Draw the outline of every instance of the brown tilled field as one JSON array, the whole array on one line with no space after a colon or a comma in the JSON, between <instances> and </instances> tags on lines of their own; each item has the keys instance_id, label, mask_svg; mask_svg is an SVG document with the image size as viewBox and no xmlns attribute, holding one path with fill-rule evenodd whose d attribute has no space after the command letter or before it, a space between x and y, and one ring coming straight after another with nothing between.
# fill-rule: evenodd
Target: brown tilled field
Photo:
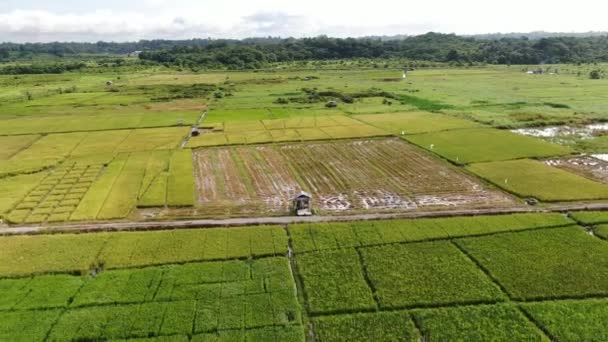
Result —
<instances>
[{"instance_id":1,"label":"brown tilled field","mask_svg":"<svg viewBox=\"0 0 608 342\"><path fill-rule=\"evenodd\" d=\"M284 214L288 212L291 197L302 189L312 193L315 210L319 213L329 214L344 212L370 212L423 209L428 210L447 208L480 208L513 205L513 200L508 196L463 173L446 163L426 154L415 147L398 138L331 142L246 146L203 149L195 152L197 172L198 198L206 213L245 215L257 214L261 215Z\"/></svg>"}]
</instances>

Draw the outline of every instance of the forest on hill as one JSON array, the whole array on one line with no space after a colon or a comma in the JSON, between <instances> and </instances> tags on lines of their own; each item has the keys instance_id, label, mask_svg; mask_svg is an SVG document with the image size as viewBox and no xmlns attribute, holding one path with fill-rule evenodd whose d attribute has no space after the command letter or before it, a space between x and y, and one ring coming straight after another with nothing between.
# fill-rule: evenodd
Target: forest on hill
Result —
<instances>
[{"instance_id":1,"label":"forest on hill","mask_svg":"<svg viewBox=\"0 0 608 342\"><path fill-rule=\"evenodd\" d=\"M325 36L310 38L252 38L240 40L213 39L171 40L144 40L137 42L118 43L112 42L82 43L65 42L26 44L0 43L0 61L15 62L23 61L37 56L78 57L94 55L118 55L141 51L139 57L140 61L187 68L248 69L262 68L272 63L311 60L331 60L361 58L381 59L398 58L421 61L473 64L527 64L588 63L608 62L608 35L545 37L547 38L507 37L493 39L486 37L468 37L451 34L429 33L423 35L401 37L397 39L388 39L380 37L356 38L333 38ZM49 68L50 72L55 72L71 68ZM13 73L28 73L20 69L12 69Z\"/></svg>"}]
</instances>

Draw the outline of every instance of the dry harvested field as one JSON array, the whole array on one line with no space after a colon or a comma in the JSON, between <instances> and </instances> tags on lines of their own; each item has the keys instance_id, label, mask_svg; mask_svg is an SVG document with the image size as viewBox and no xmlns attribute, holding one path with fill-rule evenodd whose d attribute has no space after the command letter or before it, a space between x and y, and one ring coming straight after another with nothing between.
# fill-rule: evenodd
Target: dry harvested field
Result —
<instances>
[{"instance_id":1,"label":"dry harvested field","mask_svg":"<svg viewBox=\"0 0 608 342\"><path fill-rule=\"evenodd\" d=\"M290 198L301 189L313 194L313 204L317 213L329 214L350 211L391 211L423 209L501 207L515 204L510 197L485 185L400 139L390 138L333 142L248 146L202 149L195 152L198 198L203 210L210 214L284 214L289 210Z\"/></svg>"}]
</instances>

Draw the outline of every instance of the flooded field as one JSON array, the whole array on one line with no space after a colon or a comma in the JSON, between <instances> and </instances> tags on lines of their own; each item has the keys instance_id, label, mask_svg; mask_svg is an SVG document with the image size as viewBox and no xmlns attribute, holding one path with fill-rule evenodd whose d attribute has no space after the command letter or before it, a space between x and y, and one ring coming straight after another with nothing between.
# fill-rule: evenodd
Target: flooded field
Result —
<instances>
[{"instance_id":1,"label":"flooded field","mask_svg":"<svg viewBox=\"0 0 608 342\"><path fill-rule=\"evenodd\" d=\"M576 139L580 139L587 140L608 134L608 123L598 123L582 126L571 126L567 125L559 126L553 126L538 128L525 128L510 130L513 132L518 134L544 138L559 143L566 144Z\"/></svg>"},{"instance_id":2,"label":"flooded field","mask_svg":"<svg viewBox=\"0 0 608 342\"><path fill-rule=\"evenodd\" d=\"M202 149L195 152L198 194L198 199L204 211L243 215L258 214L262 215L285 214L289 212L291 198L302 189L313 194L313 205L317 212L326 214L357 211L377 211L455 208L475 208L514 205L510 197L485 185L452 167L429 156L418 149L398 139L369 139L365 140L301 144L267 145Z\"/></svg>"}]
</instances>

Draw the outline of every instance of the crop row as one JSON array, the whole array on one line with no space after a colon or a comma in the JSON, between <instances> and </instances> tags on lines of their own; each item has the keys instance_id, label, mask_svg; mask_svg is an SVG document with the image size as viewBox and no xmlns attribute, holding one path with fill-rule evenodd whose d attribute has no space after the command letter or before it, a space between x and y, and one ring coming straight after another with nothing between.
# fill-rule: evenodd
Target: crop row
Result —
<instances>
[{"instance_id":1,"label":"crop row","mask_svg":"<svg viewBox=\"0 0 608 342\"><path fill-rule=\"evenodd\" d=\"M120 154L111 162L106 171L91 187L70 219L75 220L116 219L127 217L138 204L144 206L194 206L194 177L190 150L171 151L157 151Z\"/></svg>"},{"instance_id":2,"label":"crop row","mask_svg":"<svg viewBox=\"0 0 608 342\"><path fill-rule=\"evenodd\" d=\"M106 268L120 268L208 260L219 260L274 255L285 255L287 251L287 237L285 231L279 227L246 227L227 229L223 228L143 232L45 235L4 237L0 238L0 276L12 276L56 272L85 272L92 268L102 266Z\"/></svg>"},{"instance_id":3,"label":"crop row","mask_svg":"<svg viewBox=\"0 0 608 342\"><path fill-rule=\"evenodd\" d=\"M184 335L224 330L300 324L300 311L295 294L295 287L286 258L265 258L253 261L235 261L217 262L103 272L95 277L63 276L41 276L28 279L0 279L0 287L3 291L3 299L0 303L0 316L7 316L9 321L12 313L27 309L49 309L67 306L67 311L61 315L51 334L51 340L121 338L179 334Z\"/></svg>"},{"instance_id":4,"label":"crop row","mask_svg":"<svg viewBox=\"0 0 608 342\"><path fill-rule=\"evenodd\" d=\"M294 294L295 287L291 276L287 259L283 257L271 257L249 261L235 260L152 267L137 269L115 270L104 271L94 276L56 275L43 275L30 278L0 279L0 288L3 294L0 310L45 309L63 307L76 307L109 304L127 304L132 303L178 301L193 299L218 299L242 296L251 296L277 294L282 292Z\"/></svg>"},{"instance_id":5,"label":"crop row","mask_svg":"<svg viewBox=\"0 0 608 342\"><path fill-rule=\"evenodd\" d=\"M479 183L473 178L448 165L426 155L423 151L398 139L370 139L358 141L322 142L311 144L288 144L277 146L249 146L202 149L194 153L197 166L197 184L203 209L218 209L218 215L237 213L241 215L282 214L287 212L289 201L301 189L310 192L314 198L313 210L323 213L336 213L355 210L365 211L410 210L421 208L433 209L449 207L472 208L503 207L513 205L511 197Z\"/></svg>"},{"instance_id":6,"label":"crop row","mask_svg":"<svg viewBox=\"0 0 608 342\"><path fill-rule=\"evenodd\" d=\"M544 341L554 340L564 342L589 341L602 341L608 339L608 332L605 328L605 323L608 318L608 300L584 300L582 301L554 301L538 303L524 304L519 307L507 304L468 306L449 308L328 316L315 318L313 322L318 340L323 342L346 341L419 341L422 336L424 340L437 341ZM527 313L535 323L526 318ZM541 331L534 323L541 326ZM545 335L543 331L548 332L549 336Z\"/></svg>"},{"instance_id":7,"label":"crop row","mask_svg":"<svg viewBox=\"0 0 608 342\"><path fill-rule=\"evenodd\" d=\"M404 308L471 303L492 303L511 299L526 300L604 296L608 295L608 244L587 234L578 226L545 230L536 230L446 241L364 247L342 249L300 254L295 255L308 299L309 311L314 314L357 311L376 308Z\"/></svg>"},{"instance_id":8,"label":"crop row","mask_svg":"<svg viewBox=\"0 0 608 342\"><path fill-rule=\"evenodd\" d=\"M104 131L99 134L105 133L109 130L117 130L129 132L125 129L168 126L174 126L180 124L190 125L197 121L200 114L196 112L168 111L161 112L135 113L130 110L128 115L124 115L113 113L96 113L93 115L64 115L37 115L33 117L8 119L2 120L2 124L0 127L0 133L4 135L16 134L49 133L79 131ZM48 106L43 107L48 111ZM90 134L94 134L98 132L91 132ZM111 95L116 97L116 93ZM80 112L83 107L79 107Z\"/></svg>"},{"instance_id":9,"label":"crop row","mask_svg":"<svg viewBox=\"0 0 608 342\"><path fill-rule=\"evenodd\" d=\"M253 144L276 142L293 142L315 140L325 140L390 135L385 131L345 116L327 116L319 117L311 116L304 118L282 119L253 121L234 123L227 123L223 125L224 132L205 132L201 136L190 139L188 147L193 147L228 145Z\"/></svg>"},{"instance_id":10,"label":"crop row","mask_svg":"<svg viewBox=\"0 0 608 342\"><path fill-rule=\"evenodd\" d=\"M176 149L183 138L188 133L188 129L183 127L167 127L165 128L157 128L113 131L104 131L89 133L76 132L70 133L51 134L34 141L31 145L26 146L8 159L0 161L0 175L14 174L37 171L54 166L69 157L81 158L93 155L111 155L119 153Z\"/></svg>"},{"instance_id":11,"label":"crop row","mask_svg":"<svg viewBox=\"0 0 608 342\"><path fill-rule=\"evenodd\" d=\"M0 217L2 217L8 212L23 198L33 189L38 185L40 181L46 177L46 173L40 172L40 173L21 175L12 177L0 178L0 189L2 189L0 196Z\"/></svg>"},{"instance_id":12,"label":"crop row","mask_svg":"<svg viewBox=\"0 0 608 342\"><path fill-rule=\"evenodd\" d=\"M515 214L511 215L483 216L443 218L396 220L362 221L339 223L341 222L290 225L288 229L293 243L295 253L341 248L365 246L392 243L409 242L489 234L501 232L517 231L547 227L569 225L575 223L564 215L560 214Z\"/></svg>"},{"instance_id":13,"label":"crop row","mask_svg":"<svg viewBox=\"0 0 608 342\"><path fill-rule=\"evenodd\" d=\"M142 312L133 312L132 307L118 308L113 312L104 311L94 312L83 310L72 314L72 318L78 319L73 323L78 324L75 328L64 320L58 322L64 325L56 326L57 320L68 315L61 316L63 312L59 309L40 311L19 311L7 313L0 313L0 318L4 324L0 326L0 340L15 341L70 341L78 338L96 340L156 342L185 342L192 341L197 342L242 341L304 341L304 333L301 325L294 324L247 329L218 330L214 332L200 333L192 333L198 330L188 308L189 302L182 302L141 305ZM182 334L164 335L159 335L168 332L177 332ZM86 321L87 317L98 321ZM73 331L80 328L88 330L82 331ZM158 319L158 310L161 314L161 320ZM175 315L171 320L166 315ZM116 315L116 319L112 319L112 315ZM125 321L120 323L119 318ZM84 317L78 315L84 315L91 314Z\"/></svg>"},{"instance_id":14,"label":"crop row","mask_svg":"<svg viewBox=\"0 0 608 342\"><path fill-rule=\"evenodd\" d=\"M43 222L47 220L51 222L64 221L68 219L91 185L97 178L102 169L101 165L80 165L73 163L65 163L64 165L50 172L47 177L43 180L24 197L7 216L12 223L33 222Z\"/></svg>"}]
</instances>

